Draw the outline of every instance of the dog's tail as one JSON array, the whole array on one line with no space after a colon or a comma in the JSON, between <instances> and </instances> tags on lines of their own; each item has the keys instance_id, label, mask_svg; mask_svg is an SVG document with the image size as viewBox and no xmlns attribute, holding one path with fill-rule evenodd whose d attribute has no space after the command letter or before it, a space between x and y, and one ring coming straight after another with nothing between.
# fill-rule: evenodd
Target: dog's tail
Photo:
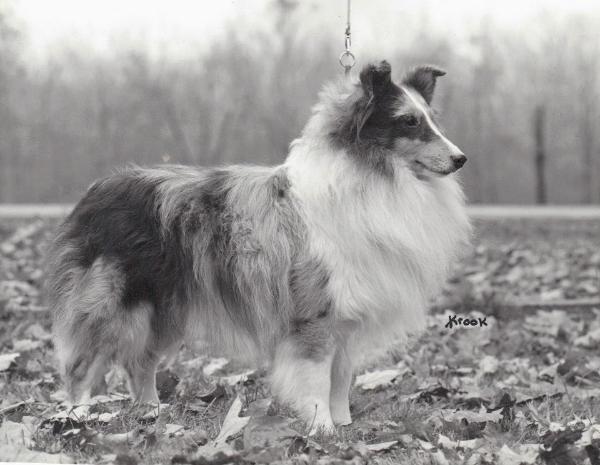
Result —
<instances>
[{"instance_id":1,"label":"dog's tail","mask_svg":"<svg viewBox=\"0 0 600 465\"><path fill-rule=\"evenodd\" d=\"M76 242L67 238L69 224L67 220L55 240L47 258L46 269L46 290L49 307L53 321L53 340L60 373L68 393L73 401L81 402L91 395L93 390L101 387L111 354L107 353L108 346L102 344L102 337L109 315L114 314L116 310L117 291L110 284L109 272L102 263L95 263L90 266L83 266Z\"/></svg>"},{"instance_id":2,"label":"dog's tail","mask_svg":"<svg viewBox=\"0 0 600 465\"><path fill-rule=\"evenodd\" d=\"M157 401L154 383L155 357L147 352L152 309L148 306L126 309L121 306L125 279L123 273L115 264L99 255L91 264L87 264L81 254L82 248L69 232L68 219L56 238L47 260L47 297L53 320L53 332L55 351L66 390L74 402L84 402L91 396L101 392L104 385L104 376L115 359L122 363L128 373L133 396L146 401Z\"/></svg>"}]
</instances>

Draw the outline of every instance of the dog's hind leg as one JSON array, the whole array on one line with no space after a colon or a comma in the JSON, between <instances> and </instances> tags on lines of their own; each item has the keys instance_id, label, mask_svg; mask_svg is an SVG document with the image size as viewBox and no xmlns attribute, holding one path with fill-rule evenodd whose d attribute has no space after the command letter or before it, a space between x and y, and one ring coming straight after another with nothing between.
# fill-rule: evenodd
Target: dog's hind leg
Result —
<instances>
[{"instance_id":1,"label":"dog's hind leg","mask_svg":"<svg viewBox=\"0 0 600 465\"><path fill-rule=\"evenodd\" d=\"M118 320L119 312L120 290L122 286L121 274L112 266L99 259L88 269L71 269L70 287L58 291L52 306L54 320L53 327L55 348L66 390L73 401L80 403L87 401L103 383L103 379L114 356L119 326Z\"/></svg>"},{"instance_id":2,"label":"dog's hind leg","mask_svg":"<svg viewBox=\"0 0 600 465\"><path fill-rule=\"evenodd\" d=\"M147 353L136 357L132 357L122 361L124 367L128 377L129 388L132 396L137 402L146 403L159 403L159 399L156 387L156 370L160 357L155 354Z\"/></svg>"},{"instance_id":3,"label":"dog's hind leg","mask_svg":"<svg viewBox=\"0 0 600 465\"><path fill-rule=\"evenodd\" d=\"M159 363L164 356L174 358L181 345L181 339L176 331L169 331L169 322L163 322L159 324L153 324L153 320L156 316L155 309L151 304L145 303L130 309L124 322L118 353L118 361L124 368L127 374L129 387L132 396L137 402L146 403L158 403L159 399L156 387L156 373Z\"/></svg>"},{"instance_id":4,"label":"dog's hind leg","mask_svg":"<svg viewBox=\"0 0 600 465\"><path fill-rule=\"evenodd\" d=\"M128 385L132 397L136 402L145 403L159 403L159 399L156 387L156 371L161 357L157 354L142 348L141 347L139 352L132 352L129 354L122 354L121 362L128 376Z\"/></svg>"}]
</instances>

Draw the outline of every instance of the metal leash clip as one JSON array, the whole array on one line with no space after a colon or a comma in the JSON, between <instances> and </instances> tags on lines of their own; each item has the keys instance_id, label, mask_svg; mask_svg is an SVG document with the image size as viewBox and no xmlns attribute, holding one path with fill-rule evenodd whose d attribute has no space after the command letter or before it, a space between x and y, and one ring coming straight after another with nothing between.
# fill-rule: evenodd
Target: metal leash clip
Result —
<instances>
[{"instance_id":1,"label":"metal leash clip","mask_svg":"<svg viewBox=\"0 0 600 465\"><path fill-rule=\"evenodd\" d=\"M345 51L340 54L339 59L339 64L343 67L345 71L345 75L349 75L351 68L356 64L356 59L354 55L351 51L351 38L350 5L351 0L348 0L347 5L347 23L345 33Z\"/></svg>"}]
</instances>

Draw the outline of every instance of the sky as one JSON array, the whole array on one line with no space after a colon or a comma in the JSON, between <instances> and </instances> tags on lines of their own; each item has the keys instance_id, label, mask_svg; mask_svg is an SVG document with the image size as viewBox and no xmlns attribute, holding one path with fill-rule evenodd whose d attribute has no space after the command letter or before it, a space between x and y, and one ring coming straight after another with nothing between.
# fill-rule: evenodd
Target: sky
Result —
<instances>
[{"instance_id":1,"label":"sky","mask_svg":"<svg viewBox=\"0 0 600 465\"><path fill-rule=\"evenodd\" d=\"M176 55L206 49L214 40L227 31L226 26L233 25L239 32L256 27L268 17L269 5L273 0L38 0L14 0L12 9L27 32L27 45L34 56L43 57L48 51L69 42L89 47L99 53L110 53L117 43L129 40L139 42L151 49L161 50ZM600 0L363 0L352 0L353 45L357 51L377 49L382 52L419 26L424 8L430 20L428 27L459 37L486 16L491 16L501 26L526 31L528 23L535 22L541 10L549 11L560 15L572 11L600 15ZM320 30L339 35L342 47L347 0L300 0L304 21Z\"/></svg>"}]
</instances>

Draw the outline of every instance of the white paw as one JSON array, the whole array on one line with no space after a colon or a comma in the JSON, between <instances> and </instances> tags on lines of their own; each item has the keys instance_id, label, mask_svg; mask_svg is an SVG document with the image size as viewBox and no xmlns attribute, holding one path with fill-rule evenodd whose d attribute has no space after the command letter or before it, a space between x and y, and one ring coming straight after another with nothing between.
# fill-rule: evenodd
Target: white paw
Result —
<instances>
[{"instance_id":1,"label":"white paw","mask_svg":"<svg viewBox=\"0 0 600 465\"><path fill-rule=\"evenodd\" d=\"M345 416L336 417L335 415L333 418L335 425L342 426L346 426L351 424L352 420L350 414L349 414Z\"/></svg>"},{"instance_id":2,"label":"white paw","mask_svg":"<svg viewBox=\"0 0 600 465\"><path fill-rule=\"evenodd\" d=\"M331 412L333 421L335 425L345 426L351 424L352 422L349 405L347 401L346 403L341 403L337 405L332 406Z\"/></svg>"}]
</instances>

